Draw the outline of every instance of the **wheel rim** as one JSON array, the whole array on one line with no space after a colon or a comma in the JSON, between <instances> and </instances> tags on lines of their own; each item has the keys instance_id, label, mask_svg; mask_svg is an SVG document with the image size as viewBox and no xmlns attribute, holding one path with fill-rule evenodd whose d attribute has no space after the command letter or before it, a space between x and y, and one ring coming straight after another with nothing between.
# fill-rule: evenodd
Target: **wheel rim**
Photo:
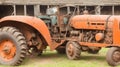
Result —
<instances>
[{"instance_id":1,"label":"wheel rim","mask_svg":"<svg viewBox=\"0 0 120 67\"><path fill-rule=\"evenodd\" d=\"M113 59L115 62L119 62L120 64L120 51L115 51L113 54Z\"/></svg>"},{"instance_id":2,"label":"wheel rim","mask_svg":"<svg viewBox=\"0 0 120 67\"><path fill-rule=\"evenodd\" d=\"M72 44L69 44L68 48L67 49L68 54L71 56L75 55L74 54L74 48Z\"/></svg>"},{"instance_id":3,"label":"wheel rim","mask_svg":"<svg viewBox=\"0 0 120 67\"><path fill-rule=\"evenodd\" d=\"M3 60L8 61L12 60L14 57L16 53L16 48L13 42L9 40L5 40L1 42L0 43L0 56Z\"/></svg>"}]
</instances>

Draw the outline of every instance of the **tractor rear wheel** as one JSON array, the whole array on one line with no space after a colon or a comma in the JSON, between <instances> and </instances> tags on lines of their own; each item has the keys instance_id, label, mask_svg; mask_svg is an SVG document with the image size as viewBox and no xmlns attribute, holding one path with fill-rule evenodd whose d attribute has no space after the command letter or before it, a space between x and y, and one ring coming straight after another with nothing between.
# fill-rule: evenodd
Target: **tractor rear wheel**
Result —
<instances>
[{"instance_id":1,"label":"tractor rear wheel","mask_svg":"<svg viewBox=\"0 0 120 67\"><path fill-rule=\"evenodd\" d=\"M118 47L111 47L108 51L106 57L106 59L109 65L114 66L119 65L120 63L120 48Z\"/></svg>"},{"instance_id":2,"label":"tractor rear wheel","mask_svg":"<svg viewBox=\"0 0 120 67\"><path fill-rule=\"evenodd\" d=\"M75 60L79 58L81 53L81 48L79 44L73 41L69 41L66 46L66 53L68 58L72 60Z\"/></svg>"},{"instance_id":3,"label":"tractor rear wheel","mask_svg":"<svg viewBox=\"0 0 120 67\"><path fill-rule=\"evenodd\" d=\"M17 29L13 27L3 27L1 28L0 29L0 63L6 65L10 65L15 66L21 64L22 62L25 58L27 51L26 53L27 49L27 46L25 38L21 32Z\"/></svg>"}]
</instances>

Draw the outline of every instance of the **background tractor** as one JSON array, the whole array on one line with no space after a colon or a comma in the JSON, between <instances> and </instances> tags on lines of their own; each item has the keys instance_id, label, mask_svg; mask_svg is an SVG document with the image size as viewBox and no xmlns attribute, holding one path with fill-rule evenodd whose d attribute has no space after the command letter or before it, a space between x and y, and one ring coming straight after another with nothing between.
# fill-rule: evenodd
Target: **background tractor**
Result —
<instances>
[{"instance_id":1,"label":"background tractor","mask_svg":"<svg viewBox=\"0 0 120 67\"><path fill-rule=\"evenodd\" d=\"M107 63L113 66L118 65L120 62L120 38L117 36L120 36L120 19L119 21L120 16L99 15L77 15L76 8L75 6L73 11L66 14L65 15L63 11L61 14L61 7L51 7L53 8L48 8L46 12L47 15L41 15L36 18L37 17L23 16L8 16L1 18L0 23L0 62L1 64L10 65L18 65L22 63L22 62L25 58L28 52L29 53L38 53L39 56L45 48L46 49L47 46L49 46L51 50L57 50L59 54L60 53L64 53L66 52L68 58L73 60L79 58L82 51L87 51L88 53L97 54L102 47L108 47L110 48L107 53L106 57Z\"/></svg>"}]
</instances>

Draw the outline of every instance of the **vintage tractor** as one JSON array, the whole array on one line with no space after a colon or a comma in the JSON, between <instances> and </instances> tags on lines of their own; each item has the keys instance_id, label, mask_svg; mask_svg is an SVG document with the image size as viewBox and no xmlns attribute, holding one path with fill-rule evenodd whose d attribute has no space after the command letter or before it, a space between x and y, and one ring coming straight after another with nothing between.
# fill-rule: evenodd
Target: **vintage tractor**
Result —
<instances>
[{"instance_id":1,"label":"vintage tractor","mask_svg":"<svg viewBox=\"0 0 120 67\"><path fill-rule=\"evenodd\" d=\"M70 22L70 26L72 29L70 32L72 37L70 37L74 39L70 41L69 41L66 46L66 52L69 59L78 59L79 56L80 58L80 52L83 51L89 51L87 52L91 53L95 54L99 52L99 51L102 47L106 47L110 48L107 53L106 58L107 61L109 65L114 66L118 65L120 62L120 43L119 39L120 33L119 35L120 31L120 16L116 16L102 15L77 15L71 18L69 24Z\"/></svg>"},{"instance_id":2,"label":"vintage tractor","mask_svg":"<svg viewBox=\"0 0 120 67\"><path fill-rule=\"evenodd\" d=\"M29 53L33 53L31 52L37 53L40 55L44 49L46 49L47 46L49 46L51 50L57 50L59 54L60 53L64 53L66 52L68 58L71 59L77 59L80 57L80 53L83 51L86 51L93 54L97 54L102 47L106 47L110 48L106 56L107 63L113 66L120 64L120 37L119 39L120 33L120 19L119 21L120 16L99 15L78 15L74 16L76 9L76 7L72 14L71 13L69 14L64 15L60 13L60 11L58 7L52 7L54 8L49 8L47 11L47 15L43 15L39 16L39 18L27 16L7 16L3 18L1 18L0 23L0 62L1 64L10 65L18 65L22 63L22 62L25 58L28 52Z\"/></svg>"}]
</instances>

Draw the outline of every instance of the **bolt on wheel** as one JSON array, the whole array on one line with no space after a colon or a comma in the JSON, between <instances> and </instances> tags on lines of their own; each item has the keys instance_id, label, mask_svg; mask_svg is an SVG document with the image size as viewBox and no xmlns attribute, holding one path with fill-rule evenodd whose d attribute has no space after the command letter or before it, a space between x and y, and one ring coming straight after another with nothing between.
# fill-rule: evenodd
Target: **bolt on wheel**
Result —
<instances>
[{"instance_id":1,"label":"bolt on wheel","mask_svg":"<svg viewBox=\"0 0 120 67\"><path fill-rule=\"evenodd\" d=\"M8 40L3 40L5 41L0 42L0 56L3 60L8 61L12 60L14 57L16 53L16 47L12 41Z\"/></svg>"},{"instance_id":2,"label":"bolt on wheel","mask_svg":"<svg viewBox=\"0 0 120 67\"><path fill-rule=\"evenodd\" d=\"M3 27L1 28L0 29L0 63L6 65L10 65L15 66L21 64L24 59L25 59L27 51L27 44L25 38L21 32L17 29L13 27Z\"/></svg>"}]
</instances>

